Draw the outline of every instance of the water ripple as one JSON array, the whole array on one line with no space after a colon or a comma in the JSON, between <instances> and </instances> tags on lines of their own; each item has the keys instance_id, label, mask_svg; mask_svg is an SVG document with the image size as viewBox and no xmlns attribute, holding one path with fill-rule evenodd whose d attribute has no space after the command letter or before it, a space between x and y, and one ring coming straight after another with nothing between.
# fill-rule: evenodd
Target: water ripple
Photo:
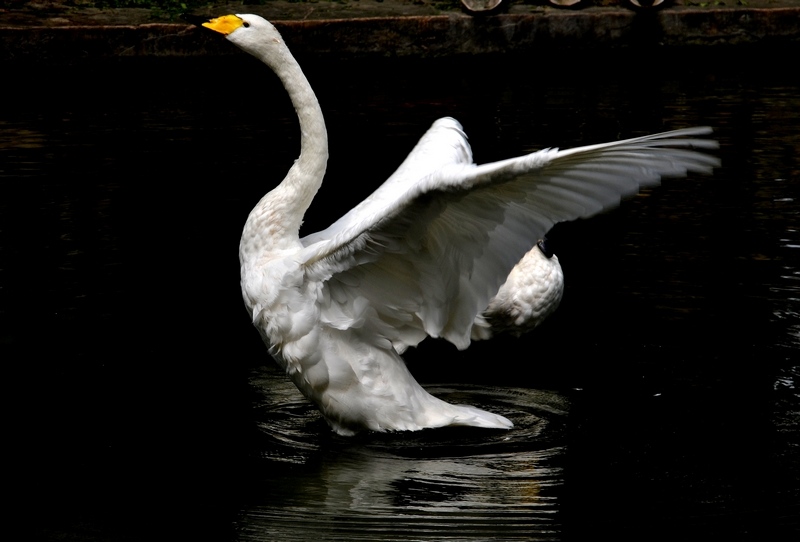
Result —
<instances>
[{"instance_id":1,"label":"water ripple","mask_svg":"<svg viewBox=\"0 0 800 542\"><path fill-rule=\"evenodd\" d=\"M410 433L377 434L372 432L347 439L333 434L314 409L280 373L266 369L253 379L263 394L258 413L260 428L266 438L259 452L273 467L266 467L258 494L269 496L243 509L237 526L240 540L463 540L467 539L548 540L557 532L554 488L561 483L561 469L557 462L563 451L564 421L569 404L560 394L538 390L484 388L460 385L428 387L433 394L451 402L466 402L507 416L515 422L515 428L507 432L469 428L448 428Z\"/></svg>"}]
</instances>

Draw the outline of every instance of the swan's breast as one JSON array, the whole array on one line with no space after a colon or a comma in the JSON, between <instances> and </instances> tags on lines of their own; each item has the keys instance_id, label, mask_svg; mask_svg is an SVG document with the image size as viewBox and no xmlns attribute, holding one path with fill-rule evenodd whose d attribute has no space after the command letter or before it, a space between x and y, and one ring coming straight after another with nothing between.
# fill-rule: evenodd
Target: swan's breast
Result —
<instances>
[{"instance_id":1,"label":"swan's breast","mask_svg":"<svg viewBox=\"0 0 800 542\"><path fill-rule=\"evenodd\" d=\"M285 363L282 363L289 372L303 371L305 365L314 363L314 353L318 346L317 330L320 319L320 312L318 298L323 295L321 286L316 282L307 280L303 269L291 258L273 259L259 266L242 265L241 282L243 299L254 326L258 328L273 355L278 354Z\"/></svg>"}]
</instances>

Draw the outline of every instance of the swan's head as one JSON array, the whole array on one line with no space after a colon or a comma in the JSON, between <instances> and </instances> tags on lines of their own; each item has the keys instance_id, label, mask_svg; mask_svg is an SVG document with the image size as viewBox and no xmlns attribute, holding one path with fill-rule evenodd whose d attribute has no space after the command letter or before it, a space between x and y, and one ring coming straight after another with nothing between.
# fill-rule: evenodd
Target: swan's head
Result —
<instances>
[{"instance_id":1,"label":"swan's head","mask_svg":"<svg viewBox=\"0 0 800 542\"><path fill-rule=\"evenodd\" d=\"M237 14L208 19L184 14L184 19L197 25L223 35L230 41L243 50L266 61L277 52L283 52L285 48L284 42L277 29L270 23L258 15L248 14Z\"/></svg>"}]
</instances>

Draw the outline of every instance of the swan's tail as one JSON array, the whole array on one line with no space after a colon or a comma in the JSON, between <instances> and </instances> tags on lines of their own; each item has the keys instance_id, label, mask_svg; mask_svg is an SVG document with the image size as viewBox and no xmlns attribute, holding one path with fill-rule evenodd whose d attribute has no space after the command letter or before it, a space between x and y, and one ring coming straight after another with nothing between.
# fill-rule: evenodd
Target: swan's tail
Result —
<instances>
[{"instance_id":1,"label":"swan's tail","mask_svg":"<svg viewBox=\"0 0 800 542\"><path fill-rule=\"evenodd\" d=\"M463 405L449 405L457 410L457 415L453 417L453 421L447 425L460 426L469 426L494 429L508 429L513 428L514 424L508 419L500 415L496 414L474 407Z\"/></svg>"},{"instance_id":2,"label":"swan's tail","mask_svg":"<svg viewBox=\"0 0 800 542\"><path fill-rule=\"evenodd\" d=\"M448 403L429 394L424 407L419 407L413 411L409 411L402 407L393 409L393 415L389 416L379 408L357 423L337 417L330 412L323 412L327 421L334 431L343 436L351 436L365 429L381 432L390 431L414 431L451 426L466 426L490 429L511 429L514 425L510 420L502 416L475 407L464 405L456 405Z\"/></svg>"},{"instance_id":3,"label":"swan's tail","mask_svg":"<svg viewBox=\"0 0 800 542\"><path fill-rule=\"evenodd\" d=\"M470 426L483 428L508 429L514 426L507 418L472 406L454 405L432 395L418 383L395 350L375 348L367 350L354 339L346 340L337 336L337 342L326 343L329 337L323 336L318 349L325 354L316 366L303 371L296 371L289 375L304 395L317 404L329 424L338 434L351 435L361 430L384 431L411 431L449 426ZM318 383L313 379L320 374L325 377Z\"/></svg>"},{"instance_id":4,"label":"swan's tail","mask_svg":"<svg viewBox=\"0 0 800 542\"><path fill-rule=\"evenodd\" d=\"M424 408L419 411L415 417L420 429L425 428L433 428L449 426L467 426L492 429L510 429L515 425L508 419L502 416L473 406L452 404L424 392L426 395Z\"/></svg>"}]
</instances>

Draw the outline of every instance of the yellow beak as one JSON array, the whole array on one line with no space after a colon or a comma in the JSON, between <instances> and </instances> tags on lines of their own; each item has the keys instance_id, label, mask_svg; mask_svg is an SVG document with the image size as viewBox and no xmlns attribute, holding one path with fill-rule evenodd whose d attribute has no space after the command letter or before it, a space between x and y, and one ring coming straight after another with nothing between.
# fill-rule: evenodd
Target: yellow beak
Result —
<instances>
[{"instance_id":1,"label":"yellow beak","mask_svg":"<svg viewBox=\"0 0 800 542\"><path fill-rule=\"evenodd\" d=\"M212 19L206 22L202 23L202 26L224 35L228 35L244 24L244 21L239 17L235 15L227 15Z\"/></svg>"}]
</instances>

